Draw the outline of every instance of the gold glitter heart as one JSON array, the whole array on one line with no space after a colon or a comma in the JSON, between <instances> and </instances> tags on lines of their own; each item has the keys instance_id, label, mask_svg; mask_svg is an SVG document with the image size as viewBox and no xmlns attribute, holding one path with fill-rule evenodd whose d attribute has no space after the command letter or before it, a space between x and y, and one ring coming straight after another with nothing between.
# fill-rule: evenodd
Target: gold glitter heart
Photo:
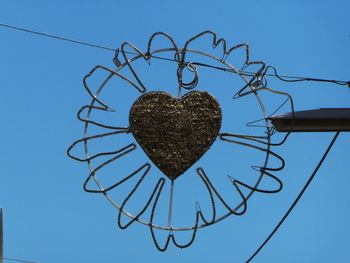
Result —
<instances>
[{"instance_id":1,"label":"gold glitter heart","mask_svg":"<svg viewBox=\"0 0 350 263\"><path fill-rule=\"evenodd\" d=\"M207 92L201 91L193 91L186 94L179 99L167 93L158 91L144 94L135 101L130 111L129 120L132 133L137 141L154 164L166 175L173 181L182 174L201 158L214 142L221 128L222 116L220 106L214 97Z\"/></svg>"}]
</instances>

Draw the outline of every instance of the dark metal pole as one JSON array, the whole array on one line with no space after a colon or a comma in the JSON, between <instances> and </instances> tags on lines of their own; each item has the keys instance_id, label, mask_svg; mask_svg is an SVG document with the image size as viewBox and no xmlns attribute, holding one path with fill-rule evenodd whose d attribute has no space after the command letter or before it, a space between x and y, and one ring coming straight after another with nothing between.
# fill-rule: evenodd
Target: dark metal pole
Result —
<instances>
[{"instance_id":1,"label":"dark metal pole","mask_svg":"<svg viewBox=\"0 0 350 263\"><path fill-rule=\"evenodd\" d=\"M2 210L0 207L0 263L3 263L3 223L2 214Z\"/></svg>"},{"instance_id":2,"label":"dark metal pole","mask_svg":"<svg viewBox=\"0 0 350 263\"><path fill-rule=\"evenodd\" d=\"M350 130L350 108L320 108L322 109L307 110L291 112L286 113L272 116L268 118L272 123L276 130L280 132L335 132L339 131L344 132L344 131L349 132Z\"/></svg>"}]
</instances>

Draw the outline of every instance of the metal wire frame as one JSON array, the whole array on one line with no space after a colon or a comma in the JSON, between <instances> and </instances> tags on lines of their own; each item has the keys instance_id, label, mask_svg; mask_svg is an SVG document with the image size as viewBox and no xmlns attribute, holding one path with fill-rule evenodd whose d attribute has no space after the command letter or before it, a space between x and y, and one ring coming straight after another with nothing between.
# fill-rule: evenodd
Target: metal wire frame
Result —
<instances>
[{"instance_id":1,"label":"metal wire frame","mask_svg":"<svg viewBox=\"0 0 350 263\"><path fill-rule=\"evenodd\" d=\"M283 158L271 150L271 146L278 146L283 144L289 136L289 132L279 143L273 143L270 138L274 133L273 128L269 125L267 112L258 92L265 91L280 94L288 97L294 113L293 101L288 94L276 91L267 87L267 83L262 84L268 67L261 61L249 61L249 48L248 44L241 44L226 50L226 41L221 38L217 40L216 33L209 31L205 31L188 40L182 49L178 48L173 39L165 33L161 32L154 33L149 40L146 53L142 53L139 49L127 42L122 44L121 51L125 62L121 63L117 56L119 51L114 59L117 69L113 70L103 66L96 66L85 76L83 81L85 89L92 98L90 104L82 107L78 112L78 119L85 123L84 137L76 141L68 148L67 152L70 157L81 162L87 162L90 170L90 174L84 183L84 190L93 193L101 193L119 210L118 219L119 228L125 229L136 221L150 227L151 234L156 247L161 251L165 251L171 239L177 247L183 248L187 247L193 243L198 229L217 223L233 214L238 215L244 214L247 208L247 203L255 191L270 194L279 192L284 185L272 172L283 170L284 164ZM106 165L130 153L136 149L137 145L132 143L113 152L104 152L89 156L88 142L93 139L130 132L130 127L116 127L104 124L90 119L92 111L97 110L109 112L114 110L100 100L98 96L112 77L116 76L128 82L141 93L147 92L146 88L132 66L133 61L143 58L149 65L152 55L164 52L174 52L175 61L178 65L177 75L178 83L178 98L180 98L182 88L192 89L197 85L199 76L195 62L186 61L186 53L193 53L210 58L225 65L231 71L239 75L246 84L236 95L236 97L243 97L251 94L255 95L262 112L266 136L259 136L228 133L220 133L219 140L252 148L265 153L265 159L262 166L252 166L252 168L260 174L254 186L252 186L228 176L228 178L242 199L241 203L232 209L222 197L211 182L202 167L197 168L197 174L207 189L212 205L212 217L210 221L205 218L198 202L196 204L196 210L195 225L188 227L172 227L171 222L172 204L174 181L171 181L170 200L167 226L161 226L153 223L156 208L166 180L163 178L159 179L145 205L137 215L133 215L124 209L125 206L149 172L152 164L146 163L118 182L106 188L102 187L95 174ZM248 80L248 76L226 61L231 52L244 47L246 54L244 69L253 64L261 65L258 71ZM108 192L141 172L144 171L141 177L120 206L109 196ZM213 39L213 48L217 48L221 44L223 51L223 56L219 58L208 53L187 48L191 42L205 35L211 35ZM87 83L88 78L99 68L110 73L94 94ZM158 36L162 36L168 39L173 47L154 50L151 49L153 41ZM174 231L192 231L192 238L185 244L180 244L176 241ZM163 247L158 244L153 229L167 230L169 234ZM88 136L89 125L94 125L115 131L92 136ZM274 189L265 189L258 187L265 176L275 181L278 186ZM80 143L84 143L85 158L78 158L70 152ZM194 72L194 80L188 83L183 83L182 72L186 68ZM112 154L112 157L94 169L91 162L95 158ZM217 217L215 197L224 205L228 212L220 217ZM128 67L136 80L137 84L118 72L125 67ZM154 198L151 214L149 221L145 221L140 218L150 205ZM126 46L131 47L139 54L129 60L125 50ZM271 156L282 163L277 167L267 167ZM92 178L99 190L88 189L87 185ZM122 215L129 217L130 221L124 225L120 223ZM246 196L242 193L241 186L251 191ZM261 146L237 140L238 139L257 143ZM86 110L88 116L84 119L81 115Z\"/></svg>"}]
</instances>

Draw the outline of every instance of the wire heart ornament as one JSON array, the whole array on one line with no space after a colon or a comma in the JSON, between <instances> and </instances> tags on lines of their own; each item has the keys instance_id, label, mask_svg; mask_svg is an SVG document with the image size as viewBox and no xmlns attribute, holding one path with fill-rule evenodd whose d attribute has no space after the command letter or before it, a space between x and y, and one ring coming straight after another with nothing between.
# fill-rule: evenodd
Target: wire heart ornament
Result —
<instances>
[{"instance_id":1,"label":"wire heart ornament","mask_svg":"<svg viewBox=\"0 0 350 263\"><path fill-rule=\"evenodd\" d=\"M124 61L114 58L115 70L102 66L95 66L83 79L84 86L91 98L91 103L80 108L77 118L85 124L84 137L75 141L67 150L68 155L75 160L87 163L90 172L84 183L84 191L103 194L118 211L118 225L122 230L137 222L149 228L153 242L159 251L166 251L171 241L178 248L188 248L194 241L199 229L216 224L232 215L241 216L246 212L249 200L255 192L270 194L279 192L282 188L282 182L273 173L283 170L284 160L271 149L281 145L287 137L280 142L272 142L271 137L274 133L267 118L267 110L260 95L264 93L272 93L287 97L285 103L292 100L288 94L268 88L265 76L268 69L263 61L249 61L249 49L247 44L238 44L226 50L226 41L210 31L205 31L189 39L181 49L170 36L163 32L156 32L150 38L145 53L129 42L124 42L120 48ZM231 85L234 100L250 96L256 105L255 109L262 119L244 124L244 128L254 128L261 133L257 135L253 132L238 133L237 122L230 118L223 119L223 113L242 114L235 107L231 112L216 89L209 89L211 84L199 82L200 75L197 67L205 67L204 58L222 66L211 66L210 69L237 75L238 85ZM248 184L243 180L207 171L202 165L208 166L207 161L200 160L211 147L219 150L224 145L248 148L262 153L261 165L248 166L255 177L255 182ZM164 91L151 89L156 86L153 82L146 85L134 66L137 61L151 63L151 59L170 61L178 68L170 67L177 84L177 96ZM113 100L107 96L101 94L107 91L113 78L120 80L134 91L133 99L125 103L116 103L116 107L126 107L115 111L104 99ZM198 190L204 190L203 194L208 197L206 203L188 199L180 200L178 193L187 194L181 190L173 190L182 185L176 180L185 173L192 176L185 176L180 179L199 183L199 187L192 185ZM128 164L135 165L127 175L109 176L110 182L104 182L104 170L125 158L131 160ZM209 35L213 49L222 46L219 56L191 48L191 43ZM128 144L121 138L99 145L110 146L123 141L123 145L117 149L100 151L98 140L115 137L125 136ZM149 189L144 197L138 201L143 206L131 214L129 207L143 187ZM240 50L244 52L243 65L241 69L233 65L233 54ZM90 80L95 83L94 78L101 71L107 73L94 92L90 85ZM113 114L124 114L127 124L111 125L108 121L114 120ZM180 214L175 207L180 204L196 208L193 214ZM168 42L166 48L152 49L154 40L161 37ZM120 189L134 178L138 181L118 200ZM169 204L164 207L168 210L167 222L159 223L159 215L165 215L160 211L163 201ZM221 188L225 185L234 193L233 202L225 199ZM179 242L176 234L185 231L192 232L188 241ZM167 238L162 241L155 235L155 230L167 231ZM79 145L83 145L84 156L78 156L71 152ZM102 113L107 114L104 122L94 118ZM186 224L176 222L178 218L186 216L188 220ZM238 165L230 161L228 168ZM191 188L190 197L197 196ZM138 164L137 158L142 158L142 164ZM204 213L201 207L205 207L209 212ZM272 183L272 186L266 186L265 181ZM171 82L167 87L173 87L175 82ZM187 76L192 76L193 80L189 82ZM133 53L134 57L130 58L126 55ZM255 73L246 73L247 68ZM277 160L276 165L271 163L273 159ZM140 148L143 153L135 153ZM136 155L129 159L133 151ZM108 131L101 134L100 129ZM155 165L161 172L154 170ZM96 127L99 133L93 133ZM219 103L213 95L220 99ZM126 51L127 47L133 51ZM214 143L220 145L212 147Z\"/></svg>"}]
</instances>

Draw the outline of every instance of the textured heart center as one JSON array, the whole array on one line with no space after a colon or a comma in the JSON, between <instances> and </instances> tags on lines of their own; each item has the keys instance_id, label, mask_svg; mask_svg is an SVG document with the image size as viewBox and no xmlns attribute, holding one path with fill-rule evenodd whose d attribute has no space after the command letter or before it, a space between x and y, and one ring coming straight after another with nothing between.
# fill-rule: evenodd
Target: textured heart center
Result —
<instances>
[{"instance_id":1,"label":"textured heart center","mask_svg":"<svg viewBox=\"0 0 350 263\"><path fill-rule=\"evenodd\" d=\"M129 122L132 133L145 152L155 165L166 175L171 179L174 180L194 164L208 150L215 140L220 130L222 118L220 106L214 97L207 92L199 91L193 91L185 94L180 100L167 93L158 91L144 94L135 101L130 111Z\"/></svg>"}]
</instances>

